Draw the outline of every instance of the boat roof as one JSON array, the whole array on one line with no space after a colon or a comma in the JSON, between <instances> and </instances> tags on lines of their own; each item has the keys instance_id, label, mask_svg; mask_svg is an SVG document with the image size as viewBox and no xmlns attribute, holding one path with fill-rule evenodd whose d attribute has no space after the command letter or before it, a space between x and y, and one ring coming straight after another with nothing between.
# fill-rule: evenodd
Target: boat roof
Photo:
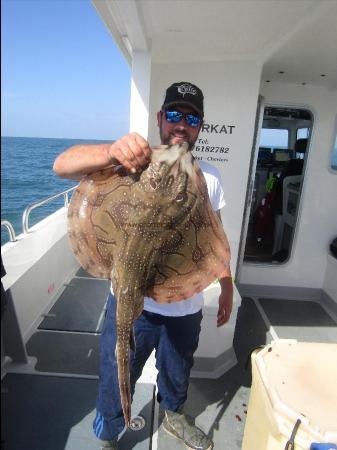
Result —
<instances>
[{"instance_id":1,"label":"boat roof","mask_svg":"<svg viewBox=\"0 0 337 450\"><path fill-rule=\"evenodd\" d=\"M337 48L336 44L337 28L337 2L333 0L294 0L290 1L268 0L245 0L235 1L227 0L193 1L189 0L143 1L130 0L126 1L91 0L105 23L119 48L130 63L135 52L150 52L153 62L160 63L214 61L254 61L263 67L262 80L317 84L332 90L337 88Z\"/></svg>"}]
</instances>

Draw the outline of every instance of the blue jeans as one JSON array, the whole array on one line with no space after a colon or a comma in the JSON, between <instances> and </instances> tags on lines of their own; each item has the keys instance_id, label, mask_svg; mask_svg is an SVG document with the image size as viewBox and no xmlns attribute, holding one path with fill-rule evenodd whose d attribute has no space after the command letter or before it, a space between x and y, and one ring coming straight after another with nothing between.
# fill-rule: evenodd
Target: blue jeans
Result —
<instances>
[{"instance_id":1,"label":"blue jeans","mask_svg":"<svg viewBox=\"0 0 337 450\"><path fill-rule=\"evenodd\" d=\"M190 371L193 364L193 355L198 345L202 312L180 317L168 317L144 311L134 324L134 332L136 347L135 353L131 351L130 360L130 376L132 393L134 392L135 384L142 372L144 365L154 348L156 351L156 367L158 371L157 383L158 389L158 400L163 408L175 411L186 401ZM101 350L100 379L96 415L93 426L96 436L103 440L111 440L116 438L125 426L121 405L118 382L117 365L115 356L116 336L116 302L114 297L109 293L107 311L101 338Z\"/></svg>"}]
</instances>

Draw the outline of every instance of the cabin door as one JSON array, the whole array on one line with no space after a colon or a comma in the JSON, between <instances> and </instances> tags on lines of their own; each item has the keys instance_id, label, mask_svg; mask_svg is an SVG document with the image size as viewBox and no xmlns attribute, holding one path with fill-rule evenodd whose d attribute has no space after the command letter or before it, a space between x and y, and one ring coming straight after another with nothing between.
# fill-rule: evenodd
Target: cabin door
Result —
<instances>
[{"instance_id":1,"label":"cabin door","mask_svg":"<svg viewBox=\"0 0 337 450\"><path fill-rule=\"evenodd\" d=\"M286 263L291 255L299 211L302 188L304 181L305 169L313 124L313 116L309 110L289 106L263 105L263 99L259 98L256 117L254 138L242 231L238 269L236 273L236 280L240 281L240 268L243 263L277 265Z\"/></svg>"},{"instance_id":2,"label":"cabin door","mask_svg":"<svg viewBox=\"0 0 337 450\"><path fill-rule=\"evenodd\" d=\"M239 248L239 253L235 276L236 283L240 281L240 272L243 262L248 229L252 202L255 194L254 185L256 166L260 136L260 131L262 127L264 108L264 97L259 94L255 120L254 129L254 133L252 149L250 161L249 172L244 210L243 221L241 232Z\"/></svg>"}]
</instances>

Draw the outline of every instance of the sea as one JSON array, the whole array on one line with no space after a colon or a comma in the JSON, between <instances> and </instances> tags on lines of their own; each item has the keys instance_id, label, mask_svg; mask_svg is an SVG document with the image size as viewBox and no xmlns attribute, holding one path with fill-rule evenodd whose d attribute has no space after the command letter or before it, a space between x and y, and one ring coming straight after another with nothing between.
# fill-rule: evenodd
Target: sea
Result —
<instances>
[{"instance_id":1,"label":"sea","mask_svg":"<svg viewBox=\"0 0 337 450\"><path fill-rule=\"evenodd\" d=\"M95 140L21 137L1 137L1 220L8 220L14 228L16 235L22 234L22 216L26 207L76 185L76 181L59 178L52 170L53 163L57 155L73 145L83 143L102 143L107 141ZM38 208L32 211L29 218L29 226L33 225L63 206L63 195L61 198ZM9 241L9 234L6 228L1 226L1 245Z\"/></svg>"}]
</instances>

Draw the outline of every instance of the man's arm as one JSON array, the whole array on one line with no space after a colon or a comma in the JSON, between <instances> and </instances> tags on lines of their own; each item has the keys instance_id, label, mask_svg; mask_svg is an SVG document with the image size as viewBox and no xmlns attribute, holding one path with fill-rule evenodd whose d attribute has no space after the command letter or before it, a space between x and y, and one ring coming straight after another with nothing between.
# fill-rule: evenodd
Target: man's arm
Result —
<instances>
[{"instance_id":1,"label":"man's arm","mask_svg":"<svg viewBox=\"0 0 337 450\"><path fill-rule=\"evenodd\" d=\"M217 317L217 327L224 325L229 319L232 311L233 301L233 284L231 275L230 268L228 270L228 274L224 277L219 280L221 291L219 298L219 307ZM220 211L215 211L219 219L221 223L221 216Z\"/></svg>"},{"instance_id":2,"label":"man's arm","mask_svg":"<svg viewBox=\"0 0 337 450\"><path fill-rule=\"evenodd\" d=\"M217 328L223 325L229 321L232 310L233 302L233 286L232 277L228 276L219 280L221 288L221 292L219 296L219 307L217 317Z\"/></svg>"},{"instance_id":3,"label":"man's arm","mask_svg":"<svg viewBox=\"0 0 337 450\"><path fill-rule=\"evenodd\" d=\"M64 178L79 179L85 175L113 165L122 164L128 171L135 172L147 165L150 159L151 151L148 143L143 137L136 133L131 133L111 144L76 145L68 149L56 158L53 168L57 175Z\"/></svg>"}]
</instances>

